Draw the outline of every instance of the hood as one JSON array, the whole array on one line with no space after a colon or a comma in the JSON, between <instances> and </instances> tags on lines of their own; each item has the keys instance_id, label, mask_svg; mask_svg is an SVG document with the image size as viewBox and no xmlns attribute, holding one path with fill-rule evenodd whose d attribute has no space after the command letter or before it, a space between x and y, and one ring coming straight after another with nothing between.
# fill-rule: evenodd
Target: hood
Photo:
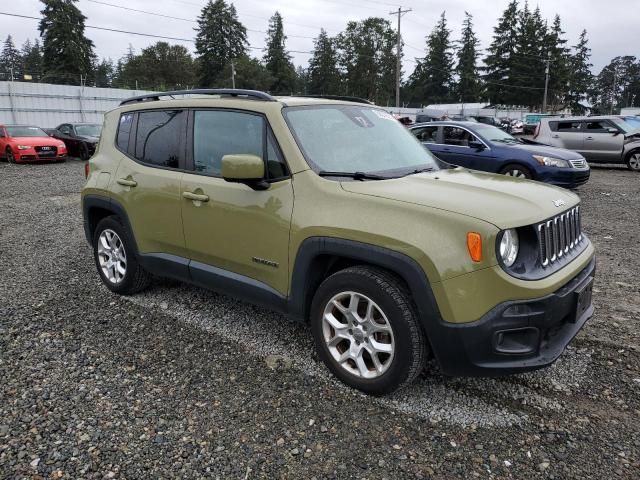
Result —
<instances>
[{"instance_id":1,"label":"hood","mask_svg":"<svg viewBox=\"0 0 640 480\"><path fill-rule=\"evenodd\" d=\"M583 157L579 154L571 150L538 144L539 145L529 144L515 144L513 145L508 145L509 148L515 148L529 153L532 155L538 155L552 157L564 160L569 160L582 159Z\"/></svg>"},{"instance_id":2,"label":"hood","mask_svg":"<svg viewBox=\"0 0 640 480\"><path fill-rule=\"evenodd\" d=\"M85 141L92 143L98 143L99 139L99 138L94 136L90 136L78 135L77 138L79 138Z\"/></svg>"},{"instance_id":3,"label":"hood","mask_svg":"<svg viewBox=\"0 0 640 480\"><path fill-rule=\"evenodd\" d=\"M50 137L12 137L11 142L17 145L38 146L58 146L62 143L61 140Z\"/></svg>"},{"instance_id":4,"label":"hood","mask_svg":"<svg viewBox=\"0 0 640 480\"><path fill-rule=\"evenodd\" d=\"M512 228L536 223L565 211L579 203L579 197L567 190L538 182L457 168L448 170L412 175L396 179L377 181L358 181L342 182L343 189L353 193L367 195L449 211L469 216L489 222L501 229ZM559 207L554 206L563 202Z\"/></svg>"}]
</instances>

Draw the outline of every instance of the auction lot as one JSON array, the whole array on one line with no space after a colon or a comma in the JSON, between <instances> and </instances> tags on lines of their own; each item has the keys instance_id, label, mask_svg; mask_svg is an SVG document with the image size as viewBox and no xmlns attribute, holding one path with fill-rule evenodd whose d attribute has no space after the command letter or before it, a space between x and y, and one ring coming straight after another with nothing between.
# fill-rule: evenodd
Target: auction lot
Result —
<instances>
[{"instance_id":1,"label":"auction lot","mask_svg":"<svg viewBox=\"0 0 640 480\"><path fill-rule=\"evenodd\" d=\"M84 182L83 163L73 160L58 165L0 165L0 476L4 478L366 478L370 479L533 478L640 478L640 176L623 168L594 168L590 182L578 191L583 201L584 227L598 251L598 270L594 294L596 314L553 368L501 379L444 378L436 373L391 397L370 398L338 383L315 357L307 328L268 311L190 286L158 280L149 291L127 298L113 295L101 284L83 233L79 192Z\"/></svg>"}]
</instances>

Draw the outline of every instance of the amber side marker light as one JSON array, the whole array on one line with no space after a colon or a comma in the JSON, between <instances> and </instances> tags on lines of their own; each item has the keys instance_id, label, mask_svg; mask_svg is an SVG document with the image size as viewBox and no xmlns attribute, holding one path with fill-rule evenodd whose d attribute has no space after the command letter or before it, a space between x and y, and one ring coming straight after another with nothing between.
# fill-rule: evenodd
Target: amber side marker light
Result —
<instances>
[{"instance_id":1,"label":"amber side marker light","mask_svg":"<svg viewBox=\"0 0 640 480\"><path fill-rule=\"evenodd\" d=\"M88 177L90 173L90 168L89 163L85 163L84 168L85 179L88 179Z\"/></svg>"},{"instance_id":2,"label":"amber side marker light","mask_svg":"<svg viewBox=\"0 0 640 480\"><path fill-rule=\"evenodd\" d=\"M475 262L482 262L482 239L479 233L473 232L467 232L467 245L470 257Z\"/></svg>"}]
</instances>

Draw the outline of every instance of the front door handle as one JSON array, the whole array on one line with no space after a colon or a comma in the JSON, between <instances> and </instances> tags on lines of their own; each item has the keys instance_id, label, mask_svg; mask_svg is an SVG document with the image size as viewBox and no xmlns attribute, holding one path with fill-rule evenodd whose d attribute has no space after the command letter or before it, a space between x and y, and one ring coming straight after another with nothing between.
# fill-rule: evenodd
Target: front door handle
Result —
<instances>
[{"instance_id":1,"label":"front door handle","mask_svg":"<svg viewBox=\"0 0 640 480\"><path fill-rule=\"evenodd\" d=\"M209 195L199 194L187 191L182 193L182 196L186 199L188 199L193 201L204 202L208 202L209 200Z\"/></svg>"},{"instance_id":2,"label":"front door handle","mask_svg":"<svg viewBox=\"0 0 640 480\"><path fill-rule=\"evenodd\" d=\"M560 138L559 135L552 135L552 138L556 139Z\"/></svg>"},{"instance_id":3,"label":"front door handle","mask_svg":"<svg viewBox=\"0 0 640 480\"><path fill-rule=\"evenodd\" d=\"M135 187L137 186L137 182L133 180L122 178L118 179L117 178L117 183L120 185L128 187Z\"/></svg>"}]
</instances>

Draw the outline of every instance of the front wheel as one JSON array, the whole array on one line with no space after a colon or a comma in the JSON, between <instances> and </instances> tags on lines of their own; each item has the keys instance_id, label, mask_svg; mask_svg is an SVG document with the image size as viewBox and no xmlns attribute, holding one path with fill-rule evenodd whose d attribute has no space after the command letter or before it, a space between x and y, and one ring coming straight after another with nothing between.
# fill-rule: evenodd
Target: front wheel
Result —
<instances>
[{"instance_id":1,"label":"front wheel","mask_svg":"<svg viewBox=\"0 0 640 480\"><path fill-rule=\"evenodd\" d=\"M311 310L311 325L317 352L332 373L347 385L371 394L379 395L389 393L413 382L425 365L427 353L427 345L409 294L397 278L384 270L372 267L356 266L338 272L330 276L320 285L313 299Z\"/></svg>"},{"instance_id":2,"label":"front wheel","mask_svg":"<svg viewBox=\"0 0 640 480\"><path fill-rule=\"evenodd\" d=\"M529 169L520 165L512 164L504 167L499 173L516 178L520 178L531 179L532 175Z\"/></svg>"},{"instance_id":3,"label":"front wheel","mask_svg":"<svg viewBox=\"0 0 640 480\"><path fill-rule=\"evenodd\" d=\"M125 295L134 294L148 287L151 277L139 263L131 245L125 228L114 215L103 219L99 222L93 236L94 258L98 272L104 284L113 292Z\"/></svg>"},{"instance_id":4,"label":"front wheel","mask_svg":"<svg viewBox=\"0 0 640 480\"><path fill-rule=\"evenodd\" d=\"M627 166L630 170L635 171L640 171L640 150L636 150L631 152L630 153L627 157Z\"/></svg>"},{"instance_id":5,"label":"front wheel","mask_svg":"<svg viewBox=\"0 0 640 480\"><path fill-rule=\"evenodd\" d=\"M7 147L6 152L6 156L8 163L11 163L15 164L16 162L15 156L11 148L9 147Z\"/></svg>"}]
</instances>

